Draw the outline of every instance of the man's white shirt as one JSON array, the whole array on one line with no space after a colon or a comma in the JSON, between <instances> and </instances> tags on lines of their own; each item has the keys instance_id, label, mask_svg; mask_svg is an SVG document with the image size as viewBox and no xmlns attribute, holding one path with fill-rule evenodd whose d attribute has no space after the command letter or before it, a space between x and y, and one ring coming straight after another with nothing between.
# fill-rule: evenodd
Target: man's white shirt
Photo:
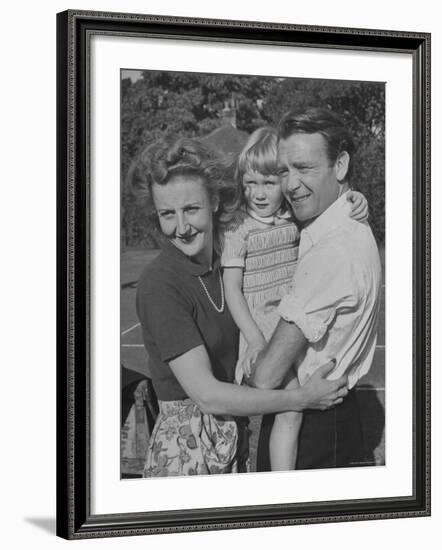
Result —
<instances>
[{"instance_id":1,"label":"man's white shirt","mask_svg":"<svg viewBox=\"0 0 442 550\"><path fill-rule=\"evenodd\" d=\"M378 249L369 224L358 222L350 218L351 205L345 193L301 232L298 263L294 277L291 292L281 300L278 311L283 320L295 323L303 333L308 343L305 355L297 361L298 378L302 386L314 371L332 359L336 359L336 366L329 378L334 379L348 373L350 389L370 368L376 346L381 283L381 267Z\"/></svg>"}]
</instances>

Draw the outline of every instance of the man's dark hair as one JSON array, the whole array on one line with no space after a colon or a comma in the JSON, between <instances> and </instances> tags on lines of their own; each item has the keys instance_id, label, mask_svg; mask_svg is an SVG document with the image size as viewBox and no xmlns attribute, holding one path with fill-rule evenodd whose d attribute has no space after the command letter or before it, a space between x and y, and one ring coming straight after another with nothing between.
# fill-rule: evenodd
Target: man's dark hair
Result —
<instances>
[{"instance_id":1,"label":"man's dark hair","mask_svg":"<svg viewBox=\"0 0 442 550\"><path fill-rule=\"evenodd\" d=\"M311 108L304 111L290 111L283 116L278 127L279 139L286 139L295 134L311 134L318 133L322 135L326 142L327 146L327 152L330 162L334 163L340 154L345 151L349 154L350 158L349 168L347 174L347 178L351 173L352 163L352 159L354 151L354 144L352 139L342 120L335 114L329 110L317 108Z\"/></svg>"}]
</instances>

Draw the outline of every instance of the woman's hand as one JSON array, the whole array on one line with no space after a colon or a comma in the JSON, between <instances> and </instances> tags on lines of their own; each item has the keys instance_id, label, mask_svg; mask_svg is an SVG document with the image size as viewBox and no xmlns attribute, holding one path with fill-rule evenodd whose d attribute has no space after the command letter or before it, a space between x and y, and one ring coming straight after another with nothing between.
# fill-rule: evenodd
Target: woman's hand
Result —
<instances>
[{"instance_id":1,"label":"woman's hand","mask_svg":"<svg viewBox=\"0 0 442 550\"><path fill-rule=\"evenodd\" d=\"M367 221L369 212L368 203L366 199L363 194L357 191L350 190L347 196L347 200L351 203L352 207L350 214L350 217L360 222Z\"/></svg>"},{"instance_id":2,"label":"woman's hand","mask_svg":"<svg viewBox=\"0 0 442 550\"><path fill-rule=\"evenodd\" d=\"M335 361L331 361L318 369L301 388L305 394L305 408L310 409L315 409L324 410L342 403L343 399L348 394L347 382L348 384L347 376L343 376L338 379L330 381L325 378L332 372L335 367Z\"/></svg>"}]
</instances>

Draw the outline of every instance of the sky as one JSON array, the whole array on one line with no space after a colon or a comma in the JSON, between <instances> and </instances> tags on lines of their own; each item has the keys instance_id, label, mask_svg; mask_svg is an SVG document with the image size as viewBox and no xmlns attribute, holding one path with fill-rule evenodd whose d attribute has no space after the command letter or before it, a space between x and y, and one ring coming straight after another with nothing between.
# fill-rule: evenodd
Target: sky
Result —
<instances>
[{"instance_id":1,"label":"sky","mask_svg":"<svg viewBox=\"0 0 442 550\"><path fill-rule=\"evenodd\" d=\"M136 82L139 78L141 78L142 71L141 70L123 69L122 68L121 75L122 79L127 78L131 78L132 82Z\"/></svg>"}]
</instances>

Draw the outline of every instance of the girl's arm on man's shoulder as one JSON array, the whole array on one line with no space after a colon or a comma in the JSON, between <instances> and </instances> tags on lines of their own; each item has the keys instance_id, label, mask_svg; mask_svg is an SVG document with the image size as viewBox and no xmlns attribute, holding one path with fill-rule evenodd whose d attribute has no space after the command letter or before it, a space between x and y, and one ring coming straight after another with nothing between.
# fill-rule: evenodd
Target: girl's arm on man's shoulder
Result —
<instances>
[{"instance_id":1,"label":"girl's arm on man's shoulder","mask_svg":"<svg viewBox=\"0 0 442 550\"><path fill-rule=\"evenodd\" d=\"M350 190L347 195L347 199L351 204L351 208L350 217L357 221L362 222L367 221L369 213L368 202L364 195L358 191Z\"/></svg>"}]
</instances>

